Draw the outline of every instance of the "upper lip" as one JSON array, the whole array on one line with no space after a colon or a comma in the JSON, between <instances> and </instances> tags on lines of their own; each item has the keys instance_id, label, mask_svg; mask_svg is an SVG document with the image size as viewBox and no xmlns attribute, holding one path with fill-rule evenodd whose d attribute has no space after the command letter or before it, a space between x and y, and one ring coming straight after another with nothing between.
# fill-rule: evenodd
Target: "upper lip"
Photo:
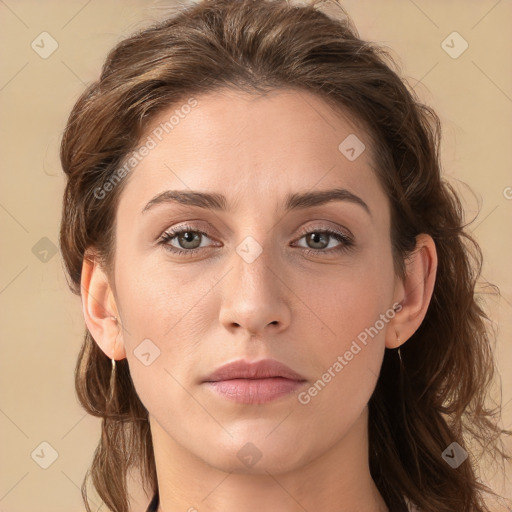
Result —
<instances>
[{"instance_id":1,"label":"upper lip","mask_svg":"<svg viewBox=\"0 0 512 512\"><path fill-rule=\"evenodd\" d=\"M255 362L250 362L243 359L228 363L218 368L211 374L205 378L204 382L213 382L240 378L251 379L257 379L279 377L301 381L307 380L299 374L284 364L274 359L266 359Z\"/></svg>"}]
</instances>

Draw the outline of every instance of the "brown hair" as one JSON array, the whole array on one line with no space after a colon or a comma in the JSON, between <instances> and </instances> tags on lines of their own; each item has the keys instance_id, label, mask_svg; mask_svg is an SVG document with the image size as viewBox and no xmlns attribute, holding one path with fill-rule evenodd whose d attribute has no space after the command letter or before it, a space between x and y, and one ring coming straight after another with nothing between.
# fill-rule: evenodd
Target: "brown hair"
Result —
<instances>
[{"instance_id":1,"label":"brown hair","mask_svg":"<svg viewBox=\"0 0 512 512\"><path fill-rule=\"evenodd\" d=\"M122 180L103 197L99 193L125 161L156 114L193 96L227 87L257 94L274 89L292 88L316 93L333 107L363 125L370 139L375 171L391 203L391 239L397 275L404 276L404 260L415 247L415 236L425 232L434 238L438 256L437 280L424 322L400 351L386 350L379 380L369 403L370 474L391 511L406 510L404 498L416 504L424 512L489 511L482 496L491 491L480 482L475 472L478 458L469 441L509 460L502 448L501 431L495 419L501 413L499 404L489 410L486 405L495 373L490 322L474 291L483 261L480 247L465 229L463 208L454 188L442 177L439 159L440 121L431 108L422 104L399 77L396 65L386 49L360 39L348 16L336 0L325 3L339 12L335 16L320 8L324 2L313 0L309 6L292 5L285 0L207 0L185 7L167 19L120 42L108 55L99 79L87 88L72 109L61 145L61 162L68 179L63 204L60 243L72 290L79 295L82 263L91 248L111 275L115 246L114 231L117 202L127 179ZM126 475L133 467L140 471L145 489L158 491L153 447L147 411L135 391L126 360L118 361L113 400L108 402L111 363L87 331L76 365L76 389L80 402L88 413L102 418L102 434L90 471L95 488L106 505L115 512L129 512ZM470 452L469 460L453 470L443 459L441 454L454 440ZM81 492L89 512L85 475Z\"/></svg>"}]
</instances>

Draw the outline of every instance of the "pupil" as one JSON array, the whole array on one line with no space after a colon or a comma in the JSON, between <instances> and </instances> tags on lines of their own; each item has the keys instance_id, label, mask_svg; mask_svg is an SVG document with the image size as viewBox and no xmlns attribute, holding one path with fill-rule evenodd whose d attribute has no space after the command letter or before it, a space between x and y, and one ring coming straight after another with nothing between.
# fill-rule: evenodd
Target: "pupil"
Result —
<instances>
[{"instance_id":1,"label":"pupil","mask_svg":"<svg viewBox=\"0 0 512 512\"><path fill-rule=\"evenodd\" d=\"M196 248L197 242L194 246L194 237L196 236L194 232L185 232L181 235L181 239L182 245L186 248ZM192 244L192 247L188 245L186 244Z\"/></svg>"},{"instance_id":2,"label":"pupil","mask_svg":"<svg viewBox=\"0 0 512 512\"><path fill-rule=\"evenodd\" d=\"M318 241L319 236L321 239L322 237L324 238L327 236L324 234L320 233L316 232L318 233L312 233L310 236L314 244L322 243Z\"/></svg>"}]
</instances>

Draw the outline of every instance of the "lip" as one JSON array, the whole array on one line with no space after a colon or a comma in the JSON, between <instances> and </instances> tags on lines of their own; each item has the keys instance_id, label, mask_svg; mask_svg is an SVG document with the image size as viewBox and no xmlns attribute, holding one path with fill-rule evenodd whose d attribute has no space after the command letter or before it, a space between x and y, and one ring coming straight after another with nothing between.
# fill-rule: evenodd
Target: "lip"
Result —
<instances>
[{"instance_id":1,"label":"lip","mask_svg":"<svg viewBox=\"0 0 512 512\"><path fill-rule=\"evenodd\" d=\"M307 382L305 378L284 364L272 359L266 359L251 363L245 360L239 360L220 366L202 382L215 392L226 398L240 403L251 404L259 404L272 401L290 394L303 386Z\"/></svg>"},{"instance_id":2,"label":"lip","mask_svg":"<svg viewBox=\"0 0 512 512\"><path fill-rule=\"evenodd\" d=\"M284 364L274 359L266 359L254 362L249 362L243 359L226 364L220 367L207 377L205 378L204 382L214 382L223 380L240 379L260 379L276 377L280 377L297 381L306 380L305 378Z\"/></svg>"}]
</instances>

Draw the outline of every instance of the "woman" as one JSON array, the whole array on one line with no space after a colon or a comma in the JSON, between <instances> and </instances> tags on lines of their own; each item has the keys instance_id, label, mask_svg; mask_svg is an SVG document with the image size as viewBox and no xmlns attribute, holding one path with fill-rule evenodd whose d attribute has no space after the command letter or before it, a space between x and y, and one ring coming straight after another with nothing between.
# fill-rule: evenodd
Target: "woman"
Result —
<instances>
[{"instance_id":1,"label":"woman","mask_svg":"<svg viewBox=\"0 0 512 512\"><path fill-rule=\"evenodd\" d=\"M467 434L500 455L500 428L485 404L494 366L486 316L473 296L481 259L479 247L464 229L462 207L454 190L442 179L438 157L440 130L438 117L406 88L383 49L361 40L342 8L335 17L316 5L294 6L285 1L243 1L211 0L192 5L168 19L121 42L107 57L101 76L75 104L63 137L60 159L68 178L64 199L60 242L73 290L81 295L87 330L76 368L76 387L81 404L91 414L102 417L102 435L91 469L92 482L108 508L117 512L130 510L126 476L134 469L153 498L148 510L341 511L487 511L485 488L475 473L477 454L468 447Z\"/></svg>"}]
</instances>

